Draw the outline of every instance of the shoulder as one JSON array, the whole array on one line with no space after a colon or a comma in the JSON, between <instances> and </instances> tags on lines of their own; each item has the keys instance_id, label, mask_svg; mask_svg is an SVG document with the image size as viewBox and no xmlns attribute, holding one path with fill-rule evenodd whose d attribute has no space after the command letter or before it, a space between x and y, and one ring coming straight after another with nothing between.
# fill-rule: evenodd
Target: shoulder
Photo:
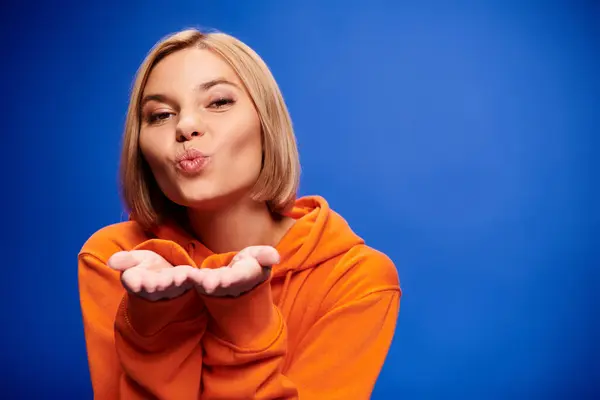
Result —
<instances>
[{"instance_id":1,"label":"shoulder","mask_svg":"<svg viewBox=\"0 0 600 400\"><path fill-rule=\"evenodd\" d=\"M320 272L315 271L315 275L325 293L322 305L326 310L364 299L373 295L378 296L394 293L399 296L401 292L399 275L395 263L385 253L364 244L360 244L352 247L338 257L329 261Z\"/></svg>"},{"instance_id":2,"label":"shoulder","mask_svg":"<svg viewBox=\"0 0 600 400\"><path fill-rule=\"evenodd\" d=\"M139 244L149 239L149 236L136 221L127 221L106 226L96 231L86 240L79 253L79 257L86 255L91 255L101 260L106 261L110 256L119 251L130 250Z\"/></svg>"},{"instance_id":3,"label":"shoulder","mask_svg":"<svg viewBox=\"0 0 600 400\"><path fill-rule=\"evenodd\" d=\"M337 266L342 272L354 281L363 282L374 289L378 288L382 289L387 288L393 289L399 287L399 275L395 264L389 256L378 250L365 244L361 244L353 247L344 254L340 260Z\"/></svg>"}]
</instances>

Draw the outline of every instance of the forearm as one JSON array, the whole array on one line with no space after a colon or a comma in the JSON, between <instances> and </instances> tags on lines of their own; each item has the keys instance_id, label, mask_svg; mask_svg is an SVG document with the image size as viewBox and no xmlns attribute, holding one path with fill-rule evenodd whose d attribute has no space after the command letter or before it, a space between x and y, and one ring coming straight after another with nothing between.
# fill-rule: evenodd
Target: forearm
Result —
<instances>
[{"instance_id":1,"label":"forearm","mask_svg":"<svg viewBox=\"0 0 600 400\"><path fill-rule=\"evenodd\" d=\"M272 301L270 284L268 280L248 293L237 298L218 298L205 296L204 299L209 315L208 331L202 340L205 356L202 377L203 388L202 399L243 398L265 399L267 398L292 399L297 397L297 391L288 378L281 374L284 357L287 351L287 328L279 311Z\"/></svg>"},{"instance_id":2,"label":"forearm","mask_svg":"<svg viewBox=\"0 0 600 400\"><path fill-rule=\"evenodd\" d=\"M196 291L192 289L179 296L169 300L150 301L129 292L123 296L115 319L115 343L118 357L124 373L121 382L121 398L193 399L197 399L200 392L200 383L202 368L202 352L200 344L207 326L207 317L206 310ZM136 247L136 250L150 250L160 255L173 266L182 265L193 265L193 261L181 247L172 242L160 240L150 240Z\"/></svg>"},{"instance_id":3,"label":"forearm","mask_svg":"<svg viewBox=\"0 0 600 400\"><path fill-rule=\"evenodd\" d=\"M301 400L323 399L334 400L357 399L369 399L387 355L395 332L400 302L400 292L396 290L386 290L374 293L348 303L342 304L328 312L315 323L296 346L287 363L288 367L285 372L298 388Z\"/></svg>"},{"instance_id":4,"label":"forearm","mask_svg":"<svg viewBox=\"0 0 600 400\"><path fill-rule=\"evenodd\" d=\"M279 399L368 399L384 362L394 334L398 312L400 293L394 289L368 295L329 311L311 327L291 353L287 346L287 328L276 308L271 304L280 322L277 329L271 328L255 332L257 338L252 340L255 345L248 346L248 342L230 342L231 338L239 338L236 332L243 331L239 325L237 331L229 329L233 335L225 339L222 327L217 335L209 331L202 340L205 351L203 378L203 399L234 398ZM284 357L288 358L286 371L282 370Z\"/></svg>"},{"instance_id":5,"label":"forearm","mask_svg":"<svg viewBox=\"0 0 600 400\"><path fill-rule=\"evenodd\" d=\"M124 373L121 382L121 398L127 398L192 399L197 399L200 391L200 380L202 369L202 354L200 343L206 329L207 318L195 293L191 291L176 299L157 302L149 302L131 295L126 295L120 305L115 324L115 343L119 360Z\"/></svg>"}]
</instances>

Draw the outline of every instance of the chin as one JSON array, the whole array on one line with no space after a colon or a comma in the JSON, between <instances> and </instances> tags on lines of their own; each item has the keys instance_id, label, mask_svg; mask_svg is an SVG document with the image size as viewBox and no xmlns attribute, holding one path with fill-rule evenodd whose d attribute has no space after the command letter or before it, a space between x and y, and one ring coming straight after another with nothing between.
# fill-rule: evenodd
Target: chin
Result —
<instances>
[{"instance_id":1,"label":"chin","mask_svg":"<svg viewBox=\"0 0 600 400\"><path fill-rule=\"evenodd\" d=\"M176 202L184 207L197 210L208 211L213 211L225 207L231 200L230 195L225 193L205 192L198 193L197 191L193 193L179 197Z\"/></svg>"},{"instance_id":2,"label":"chin","mask_svg":"<svg viewBox=\"0 0 600 400\"><path fill-rule=\"evenodd\" d=\"M200 209L207 208L212 208L212 205L218 203L220 196L206 193L198 194L200 193L194 193L194 195L183 196L179 196L176 201L178 204L188 208Z\"/></svg>"},{"instance_id":3,"label":"chin","mask_svg":"<svg viewBox=\"0 0 600 400\"><path fill-rule=\"evenodd\" d=\"M226 208L233 204L237 203L245 198L249 198L249 193L253 186L253 182L246 184L226 188L215 185L210 185L207 181L200 183L196 183L193 185L183 185L176 187L172 187L173 191L167 196L172 201L184 207L201 211L214 211Z\"/></svg>"},{"instance_id":4,"label":"chin","mask_svg":"<svg viewBox=\"0 0 600 400\"><path fill-rule=\"evenodd\" d=\"M218 198L214 198L208 197L210 198L193 199L189 199L185 202L184 206L187 208L196 210L207 211L211 211L219 209L223 206L222 202Z\"/></svg>"}]
</instances>

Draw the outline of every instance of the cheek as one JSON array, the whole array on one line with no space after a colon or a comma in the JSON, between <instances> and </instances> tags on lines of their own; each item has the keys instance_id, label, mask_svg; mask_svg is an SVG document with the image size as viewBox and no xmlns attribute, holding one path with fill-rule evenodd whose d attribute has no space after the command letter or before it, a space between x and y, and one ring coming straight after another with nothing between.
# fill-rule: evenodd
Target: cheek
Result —
<instances>
[{"instance_id":1,"label":"cheek","mask_svg":"<svg viewBox=\"0 0 600 400\"><path fill-rule=\"evenodd\" d=\"M148 164L153 175L160 187L164 190L171 184L167 166L167 162L165 158L167 143L160 143L156 136L152 135L144 135L140 135L139 145L141 153Z\"/></svg>"},{"instance_id":2,"label":"cheek","mask_svg":"<svg viewBox=\"0 0 600 400\"><path fill-rule=\"evenodd\" d=\"M140 149L145 159L149 163L153 170L160 167L161 163L161 157L164 152L159 149L164 148L164 144L159 143L156 135L151 135L141 132L139 142Z\"/></svg>"},{"instance_id":3,"label":"cheek","mask_svg":"<svg viewBox=\"0 0 600 400\"><path fill-rule=\"evenodd\" d=\"M178 193L177 184L168 167L168 161L166 157L169 149L169 143L160 140L160 136L156 135L150 135L140 134L139 147L141 152L145 160L148 164L156 182L161 190L170 200L180 204L177 193Z\"/></svg>"},{"instance_id":4,"label":"cheek","mask_svg":"<svg viewBox=\"0 0 600 400\"><path fill-rule=\"evenodd\" d=\"M249 121L237 130L239 133L232 142L231 151L228 158L235 161L231 164L235 165L236 172L250 180L253 175L255 179L260 171L262 164L262 149L261 130L260 123L257 116L246 121Z\"/></svg>"}]
</instances>

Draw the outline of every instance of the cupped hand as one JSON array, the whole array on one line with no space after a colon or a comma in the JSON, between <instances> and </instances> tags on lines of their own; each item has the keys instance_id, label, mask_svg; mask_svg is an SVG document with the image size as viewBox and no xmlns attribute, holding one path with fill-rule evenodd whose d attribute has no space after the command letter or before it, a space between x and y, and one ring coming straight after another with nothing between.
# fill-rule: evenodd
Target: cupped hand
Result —
<instances>
[{"instance_id":1,"label":"cupped hand","mask_svg":"<svg viewBox=\"0 0 600 400\"><path fill-rule=\"evenodd\" d=\"M192 272L198 270L188 265L173 266L160 255L150 250L120 251L111 256L107 263L110 268L122 272L121 279L123 285L127 291L150 301L175 298L181 295L193 287L193 283L189 278Z\"/></svg>"},{"instance_id":2,"label":"cupped hand","mask_svg":"<svg viewBox=\"0 0 600 400\"><path fill-rule=\"evenodd\" d=\"M236 297L251 290L269 278L272 266L280 262L280 257L276 249L270 246L252 246L244 249L236 255L228 266L212 269L205 268L201 269L196 269L190 272L190 277L194 282L199 293L206 295L222 297L229 296Z\"/></svg>"}]
</instances>

